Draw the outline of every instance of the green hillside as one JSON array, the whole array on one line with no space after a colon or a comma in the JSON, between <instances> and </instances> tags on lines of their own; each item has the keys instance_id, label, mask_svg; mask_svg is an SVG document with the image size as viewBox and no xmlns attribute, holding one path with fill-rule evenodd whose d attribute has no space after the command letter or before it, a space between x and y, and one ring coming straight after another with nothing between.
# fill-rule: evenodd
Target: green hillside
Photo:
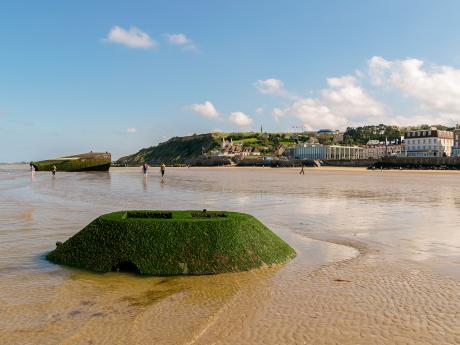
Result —
<instances>
[{"instance_id":1,"label":"green hillside","mask_svg":"<svg viewBox=\"0 0 460 345\"><path fill-rule=\"evenodd\" d=\"M281 145L290 146L306 140L310 137L305 134L279 133L237 132L239 133L211 133L180 137L173 137L167 141L151 147L142 149L134 154L123 157L115 162L116 165L138 166L145 162L156 165L161 163L170 164L187 164L200 156L204 153L209 153L211 150L219 148L223 137L227 140L233 140L233 144L241 144L245 147L250 147L264 154L270 155L274 153L276 148Z\"/></svg>"},{"instance_id":2,"label":"green hillside","mask_svg":"<svg viewBox=\"0 0 460 345\"><path fill-rule=\"evenodd\" d=\"M203 154L203 152L207 152L215 147L219 146L222 135L209 133L207 134L203 134L180 137L173 137L167 141L151 147L142 149L134 154L123 157L116 161L116 164L123 165L140 165L146 162L150 164L159 164L163 163L168 164L182 164Z\"/></svg>"}]
</instances>

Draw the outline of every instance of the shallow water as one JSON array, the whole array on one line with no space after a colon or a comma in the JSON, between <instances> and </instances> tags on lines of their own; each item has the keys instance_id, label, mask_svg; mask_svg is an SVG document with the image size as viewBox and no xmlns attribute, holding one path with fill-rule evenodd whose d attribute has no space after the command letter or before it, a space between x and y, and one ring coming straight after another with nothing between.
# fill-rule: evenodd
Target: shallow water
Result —
<instances>
[{"instance_id":1,"label":"shallow water","mask_svg":"<svg viewBox=\"0 0 460 345\"><path fill-rule=\"evenodd\" d=\"M458 226L460 219L460 174L428 174L389 172L307 170L303 177L290 169L199 169L168 169L166 178L162 181L153 169L147 179L136 169L115 169L108 173L58 173L54 179L46 172L31 175L24 166L0 166L0 344L8 344L139 343L184 344L196 342L236 301L248 307L264 309L276 295L287 293L276 289L282 283L293 288L293 297L302 287L298 283L315 267L355 256L358 252L351 248L312 239L338 237L356 239L370 243L381 250L381 255L395 261L413 261L440 274L460 280L460 232ZM204 209L239 210L253 214L297 249L298 256L286 266L243 273L201 277L140 277L123 273L96 274L51 264L43 256L55 247L55 241L64 241L102 213L123 209Z\"/></svg>"}]
</instances>

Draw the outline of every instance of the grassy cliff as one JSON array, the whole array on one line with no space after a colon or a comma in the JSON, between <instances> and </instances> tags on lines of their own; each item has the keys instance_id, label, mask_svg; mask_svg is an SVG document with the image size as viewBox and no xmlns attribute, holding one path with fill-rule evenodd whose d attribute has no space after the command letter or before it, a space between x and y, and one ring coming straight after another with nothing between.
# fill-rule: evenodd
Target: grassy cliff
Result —
<instances>
[{"instance_id":1,"label":"grassy cliff","mask_svg":"<svg viewBox=\"0 0 460 345\"><path fill-rule=\"evenodd\" d=\"M209 133L207 134L203 134L180 137L173 137L167 141L151 147L142 149L134 154L123 157L116 161L116 164L123 165L140 165L147 161L150 164L159 164L163 163L170 164L178 164L185 163L200 156L203 152L207 152L215 147L219 146L221 138L216 134Z\"/></svg>"},{"instance_id":2,"label":"grassy cliff","mask_svg":"<svg viewBox=\"0 0 460 345\"><path fill-rule=\"evenodd\" d=\"M173 137L167 141L151 147L142 149L137 153L120 158L115 164L120 165L140 165L145 162L152 164L158 164L162 163L171 164L195 164L193 161L204 153L208 153L212 150L220 147L223 137L227 140L232 140L234 144L240 144L247 148L252 148L266 155L276 154L276 148L281 145L290 146L308 139L308 135L287 133L268 133L246 132L238 132L236 133L211 133L180 137Z\"/></svg>"},{"instance_id":3,"label":"grassy cliff","mask_svg":"<svg viewBox=\"0 0 460 345\"><path fill-rule=\"evenodd\" d=\"M119 269L127 269L149 275L214 274L228 272L236 272L284 262L295 256L295 251L254 217L246 214L231 212L169 211L120 211L99 217L63 244L58 244L56 249L48 254L47 258L53 262L88 269L99 272L107 272Z\"/></svg>"}]
</instances>

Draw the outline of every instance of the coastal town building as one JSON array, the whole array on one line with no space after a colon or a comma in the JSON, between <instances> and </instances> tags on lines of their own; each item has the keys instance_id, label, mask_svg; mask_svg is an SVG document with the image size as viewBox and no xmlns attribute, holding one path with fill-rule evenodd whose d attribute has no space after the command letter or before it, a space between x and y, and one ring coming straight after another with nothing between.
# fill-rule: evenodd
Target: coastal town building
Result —
<instances>
[{"instance_id":1,"label":"coastal town building","mask_svg":"<svg viewBox=\"0 0 460 345\"><path fill-rule=\"evenodd\" d=\"M317 144L303 143L305 144L300 144L295 146L293 153L294 158L299 159L325 160L326 156L326 145Z\"/></svg>"},{"instance_id":2,"label":"coastal town building","mask_svg":"<svg viewBox=\"0 0 460 345\"><path fill-rule=\"evenodd\" d=\"M344 132L338 132L333 135L333 143L339 143L343 141L344 139Z\"/></svg>"},{"instance_id":3,"label":"coastal town building","mask_svg":"<svg viewBox=\"0 0 460 345\"><path fill-rule=\"evenodd\" d=\"M294 158L299 159L326 160L345 160L364 159L364 150L362 147L352 146L327 145L317 144L311 144L306 143L297 145L294 149Z\"/></svg>"},{"instance_id":4,"label":"coastal town building","mask_svg":"<svg viewBox=\"0 0 460 345\"><path fill-rule=\"evenodd\" d=\"M460 129L457 125L457 127L454 132L454 143L452 149L452 156L459 157L460 157Z\"/></svg>"},{"instance_id":5,"label":"coastal town building","mask_svg":"<svg viewBox=\"0 0 460 345\"><path fill-rule=\"evenodd\" d=\"M452 148L454 144L454 133L450 131L440 130L434 127L433 127L428 130L416 130L407 132L405 136L405 155L408 157L433 157L452 156Z\"/></svg>"},{"instance_id":6,"label":"coastal town building","mask_svg":"<svg viewBox=\"0 0 460 345\"><path fill-rule=\"evenodd\" d=\"M315 136L322 141L333 141L335 136L336 136L340 133L339 132L338 130L325 129L321 129L316 132Z\"/></svg>"},{"instance_id":7,"label":"coastal town building","mask_svg":"<svg viewBox=\"0 0 460 345\"><path fill-rule=\"evenodd\" d=\"M316 137L310 136L307 141L307 143L312 144L318 144L319 142L319 141Z\"/></svg>"},{"instance_id":8,"label":"coastal town building","mask_svg":"<svg viewBox=\"0 0 460 345\"><path fill-rule=\"evenodd\" d=\"M219 150L214 150L210 151L209 156L228 157L239 157L241 158L251 156L260 156L261 153L253 147L246 147L240 143L235 144L231 138L227 140L223 138L221 142Z\"/></svg>"},{"instance_id":9,"label":"coastal town building","mask_svg":"<svg viewBox=\"0 0 460 345\"><path fill-rule=\"evenodd\" d=\"M321 129L317 131L317 135L319 136L320 135L333 135L338 133L339 131L337 130L325 129Z\"/></svg>"},{"instance_id":10,"label":"coastal town building","mask_svg":"<svg viewBox=\"0 0 460 345\"><path fill-rule=\"evenodd\" d=\"M405 147L401 139L394 139L396 140L389 141L369 140L367 144L364 148L364 158L369 159L379 159L383 157L390 156L404 156L405 152Z\"/></svg>"},{"instance_id":11,"label":"coastal town building","mask_svg":"<svg viewBox=\"0 0 460 345\"><path fill-rule=\"evenodd\" d=\"M284 151L282 155L284 157L290 159L288 158L294 157L295 147L291 146L292 147L287 147Z\"/></svg>"},{"instance_id":12,"label":"coastal town building","mask_svg":"<svg viewBox=\"0 0 460 345\"><path fill-rule=\"evenodd\" d=\"M404 156L405 154L405 148L403 144L397 144L393 145L381 145L370 147L365 147L364 150L364 157L367 159L379 159L383 157L392 156Z\"/></svg>"}]
</instances>

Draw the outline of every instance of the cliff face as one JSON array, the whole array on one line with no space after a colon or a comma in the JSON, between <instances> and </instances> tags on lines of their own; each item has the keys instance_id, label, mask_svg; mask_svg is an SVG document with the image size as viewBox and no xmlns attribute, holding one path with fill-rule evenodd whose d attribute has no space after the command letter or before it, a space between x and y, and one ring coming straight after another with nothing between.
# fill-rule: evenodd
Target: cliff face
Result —
<instances>
[{"instance_id":1,"label":"cliff face","mask_svg":"<svg viewBox=\"0 0 460 345\"><path fill-rule=\"evenodd\" d=\"M121 165L140 165L146 162L150 164L159 164L163 163L168 164L185 164L206 152L219 145L219 137L209 133L207 134L203 134L181 137L173 137L167 141L151 147L142 149L134 154L122 157L114 163Z\"/></svg>"}]
</instances>

